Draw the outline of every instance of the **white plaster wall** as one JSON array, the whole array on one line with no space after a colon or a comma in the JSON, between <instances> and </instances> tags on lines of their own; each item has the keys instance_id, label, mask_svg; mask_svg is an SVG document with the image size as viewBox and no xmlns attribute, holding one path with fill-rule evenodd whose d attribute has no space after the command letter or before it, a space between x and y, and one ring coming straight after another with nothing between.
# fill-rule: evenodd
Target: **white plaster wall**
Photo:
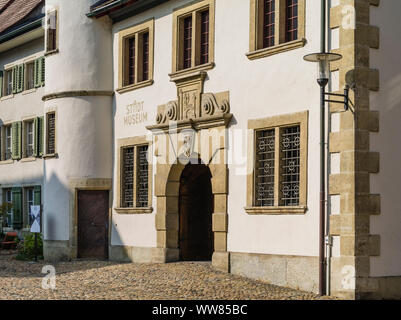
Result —
<instances>
[{"instance_id":1,"label":"white plaster wall","mask_svg":"<svg viewBox=\"0 0 401 320\"><path fill-rule=\"evenodd\" d=\"M73 97L50 100L45 102L45 112L56 110L56 150L59 158L46 160L44 167L45 180L44 197L44 239L49 240L69 240L69 221L73 195L68 189L70 179L95 178L112 178L112 153L113 147L112 98L108 96L90 96L80 97ZM111 23L105 19L97 20L86 17L93 0L75 0L65 1L50 0L45 2L48 7L53 6L58 9L59 17L59 52L46 58L46 94L77 90L112 90L112 58Z\"/></svg>"},{"instance_id":2,"label":"white plaster wall","mask_svg":"<svg viewBox=\"0 0 401 320\"><path fill-rule=\"evenodd\" d=\"M247 129L247 120L309 110L308 171L308 212L301 216L249 216L243 209L246 205L246 177L243 170L246 163L246 133L243 131L243 143L242 147L243 163L229 166L229 187L228 208L229 220L228 251L292 255L317 256L319 240L318 234L319 174L319 91L315 78L315 65L304 62L302 58L306 54L318 51L320 47L320 1L307 1L306 28L307 45L303 48L250 62L245 55L249 49L249 1L239 0L216 0L215 55L216 68L209 71L205 84L205 92L213 92L230 91L231 112L235 115L230 129ZM147 134L145 126L155 124L157 106L177 98L176 88L167 74L171 73L172 57L172 10L191 1L186 0L171 1L152 10L113 25L114 62L114 88L118 87L118 31L139 23L152 17L155 17L155 83L149 87L122 94L115 93L115 139ZM112 244L121 244L121 238L127 245L144 246L154 246L156 241L154 215L119 215L114 213L113 218L116 225L113 233ZM124 126L125 107L135 101L144 103L148 121L134 126ZM236 140L235 146L240 145Z\"/></svg>"},{"instance_id":3,"label":"white plaster wall","mask_svg":"<svg viewBox=\"0 0 401 320\"><path fill-rule=\"evenodd\" d=\"M43 115L43 102L41 99L45 88L38 88L28 94L24 92L16 94L10 99L0 101L0 125L25 120ZM0 164L0 188L19 186L23 186L42 185L43 177L43 162L40 158L32 162L27 162L15 161L11 164ZM37 56L41 56L43 52L43 39L36 39L16 48L0 53L0 69L3 70L5 65L14 64L22 64L24 59Z\"/></svg>"},{"instance_id":4,"label":"white plaster wall","mask_svg":"<svg viewBox=\"0 0 401 320\"><path fill-rule=\"evenodd\" d=\"M380 152L380 172L371 176L371 192L381 194L381 215L371 217L371 234L380 234L381 240L380 257L371 257L371 276L401 276L401 252L400 248L401 240L401 172L400 168L401 160L401 148L400 144L401 128L401 46L399 39L399 30L401 30L401 22L399 18L399 12L401 12L401 1L381 1L379 7L371 6L371 24L380 27L380 50L370 49L370 60L371 68L380 70L380 92L370 94L371 110L379 111L380 121L380 133L370 133L370 146L372 151Z\"/></svg>"}]
</instances>

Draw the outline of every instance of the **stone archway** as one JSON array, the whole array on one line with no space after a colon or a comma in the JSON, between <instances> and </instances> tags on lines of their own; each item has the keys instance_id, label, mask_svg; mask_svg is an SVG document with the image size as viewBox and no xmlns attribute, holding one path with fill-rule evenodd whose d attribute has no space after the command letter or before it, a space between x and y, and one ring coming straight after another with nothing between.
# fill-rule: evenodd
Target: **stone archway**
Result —
<instances>
[{"instance_id":1,"label":"stone archway","mask_svg":"<svg viewBox=\"0 0 401 320\"><path fill-rule=\"evenodd\" d=\"M208 261L212 260L213 246L212 217L213 211L213 197L211 185L211 176L210 169L203 163L194 163L189 162L185 167L180 177L179 200L179 246L180 260L187 261Z\"/></svg>"},{"instance_id":2,"label":"stone archway","mask_svg":"<svg viewBox=\"0 0 401 320\"><path fill-rule=\"evenodd\" d=\"M173 165L161 164L156 165L156 181L157 211L156 218L157 240L157 247L164 249L164 262L178 261L180 259L179 236L179 197L180 179L183 171L187 163L178 159ZM208 164L207 166L211 174L211 186L213 197L213 213L212 217L213 247L212 265L217 268L224 271L229 271L229 256L227 250L227 164Z\"/></svg>"}]
</instances>

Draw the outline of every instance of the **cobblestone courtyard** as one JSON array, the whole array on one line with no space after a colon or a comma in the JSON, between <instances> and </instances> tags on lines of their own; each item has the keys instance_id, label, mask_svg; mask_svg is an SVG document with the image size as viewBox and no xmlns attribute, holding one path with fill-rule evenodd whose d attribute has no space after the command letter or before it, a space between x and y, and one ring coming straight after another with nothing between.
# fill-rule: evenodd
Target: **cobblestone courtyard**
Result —
<instances>
[{"instance_id":1,"label":"cobblestone courtyard","mask_svg":"<svg viewBox=\"0 0 401 320\"><path fill-rule=\"evenodd\" d=\"M42 280L45 275L41 273L44 262L33 263L15 260L14 255L0 255L0 299L147 299L152 300L215 299L247 299L270 300L283 299L288 300L319 299L319 297L313 294L275 286L237 276L216 271L212 269L210 263L198 263L186 262L163 264L142 264L118 263L107 261L87 261L79 260L54 264L56 275L56 290L42 289Z\"/></svg>"}]
</instances>

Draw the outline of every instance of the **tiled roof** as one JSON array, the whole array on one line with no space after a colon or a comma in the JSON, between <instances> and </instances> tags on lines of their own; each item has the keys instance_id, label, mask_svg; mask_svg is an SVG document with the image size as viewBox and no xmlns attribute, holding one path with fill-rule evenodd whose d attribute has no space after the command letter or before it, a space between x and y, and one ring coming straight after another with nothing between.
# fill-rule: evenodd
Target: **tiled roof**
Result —
<instances>
[{"instance_id":1,"label":"tiled roof","mask_svg":"<svg viewBox=\"0 0 401 320\"><path fill-rule=\"evenodd\" d=\"M43 0L0 0L0 33L1 33L19 22L29 15Z\"/></svg>"}]
</instances>

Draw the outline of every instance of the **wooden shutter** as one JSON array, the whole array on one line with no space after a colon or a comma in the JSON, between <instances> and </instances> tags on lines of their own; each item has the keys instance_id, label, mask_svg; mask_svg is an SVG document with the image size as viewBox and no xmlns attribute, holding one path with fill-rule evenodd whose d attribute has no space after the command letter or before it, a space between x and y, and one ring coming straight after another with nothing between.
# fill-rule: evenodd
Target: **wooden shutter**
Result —
<instances>
[{"instance_id":1,"label":"wooden shutter","mask_svg":"<svg viewBox=\"0 0 401 320\"><path fill-rule=\"evenodd\" d=\"M3 95L3 87L4 79L3 81L4 75L3 71L0 71L0 97L4 96Z\"/></svg>"},{"instance_id":2,"label":"wooden shutter","mask_svg":"<svg viewBox=\"0 0 401 320\"><path fill-rule=\"evenodd\" d=\"M41 205L41 186L35 186L34 189L34 205Z\"/></svg>"},{"instance_id":3,"label":"wooden shutter","mask_svg":"<svg viewBox=\"0 0 401 320\"><path fill-rule=\"evenodd\" d=\"M44 86L45 84L45 57L41 57L43 58L40 58L40 86Z\"/></svg>"},{"instance_id":4,"label":"wooden shutter","mask_svg":"<svg viewBox=\"0 0 401 320\"><path fill-rule=\"evenodd\" d=\"M44 118L43 116L38 118L38 139L37 143L38 155L40 157L42 157L44 153Z\"/></svg>"},{"instance_id":5,"label":"wooden shutter","mask_svg":"<svg viewBox=\"0 0 401 320\"><path fill-rule=\"evenodd\" d=\"M36 157L37 157L39 152L38 153L39 137L39 118L35 118L34 121L34 129L33 146L33 156Z\"/></svg>"},{"instance_id":6,"label":"wooden shutter","mask_svg":"<svg viewBox=\"0 0 401 320\"><path fill-rule=\"evenodd\" d=\"M22 92L24 88L24 64L22 64L17 66L17 93Z\"/></svg>"},{"instance_id":7,"label":"wooden shutter","mask_svg":"<svg viewBox=\"0 0 401 320\"><path fill-rule=\"evenodd\" d=\"M15 122L13 123L12 124L12 159L16 160L21 159L21 150L22 122Z\"/></svg>"},{"instance_id":8,"label":"wooden shutter","mask_svg":"<svg viewBox=\"0 0 401 320\"><path fill-rule=\"evenodd\" d=\"M13 85L12 92L13 94L17 93L18 85L18 70L19 72L18 66L14 66L16 67L13 67Z\"/></svg>"},{"instance_id":9,"label":"wooden shutter","mask_svg":"<svg viewBox=\"0 0 401 320\"><path fill-rule=\"evenodd\" d=\"M42 58L39 58L35 60L34 67L34 84L35 88L40 87L41 85L41 73L42 75L41 68L41 64L40 59Z\"/></svg>"},{"instance_id":10,"label":"wooden shutter","mask_svg":"<svg viewBox=\"0 0 401 320\"><path fill-rule=\"evenodd\" d=\"M21 229L22 227L23 220L22 219L22 188L18 187L19 188L12 188L12 194L13 214L13 228L16 229Z\"/></svg>"}]
</instances>

